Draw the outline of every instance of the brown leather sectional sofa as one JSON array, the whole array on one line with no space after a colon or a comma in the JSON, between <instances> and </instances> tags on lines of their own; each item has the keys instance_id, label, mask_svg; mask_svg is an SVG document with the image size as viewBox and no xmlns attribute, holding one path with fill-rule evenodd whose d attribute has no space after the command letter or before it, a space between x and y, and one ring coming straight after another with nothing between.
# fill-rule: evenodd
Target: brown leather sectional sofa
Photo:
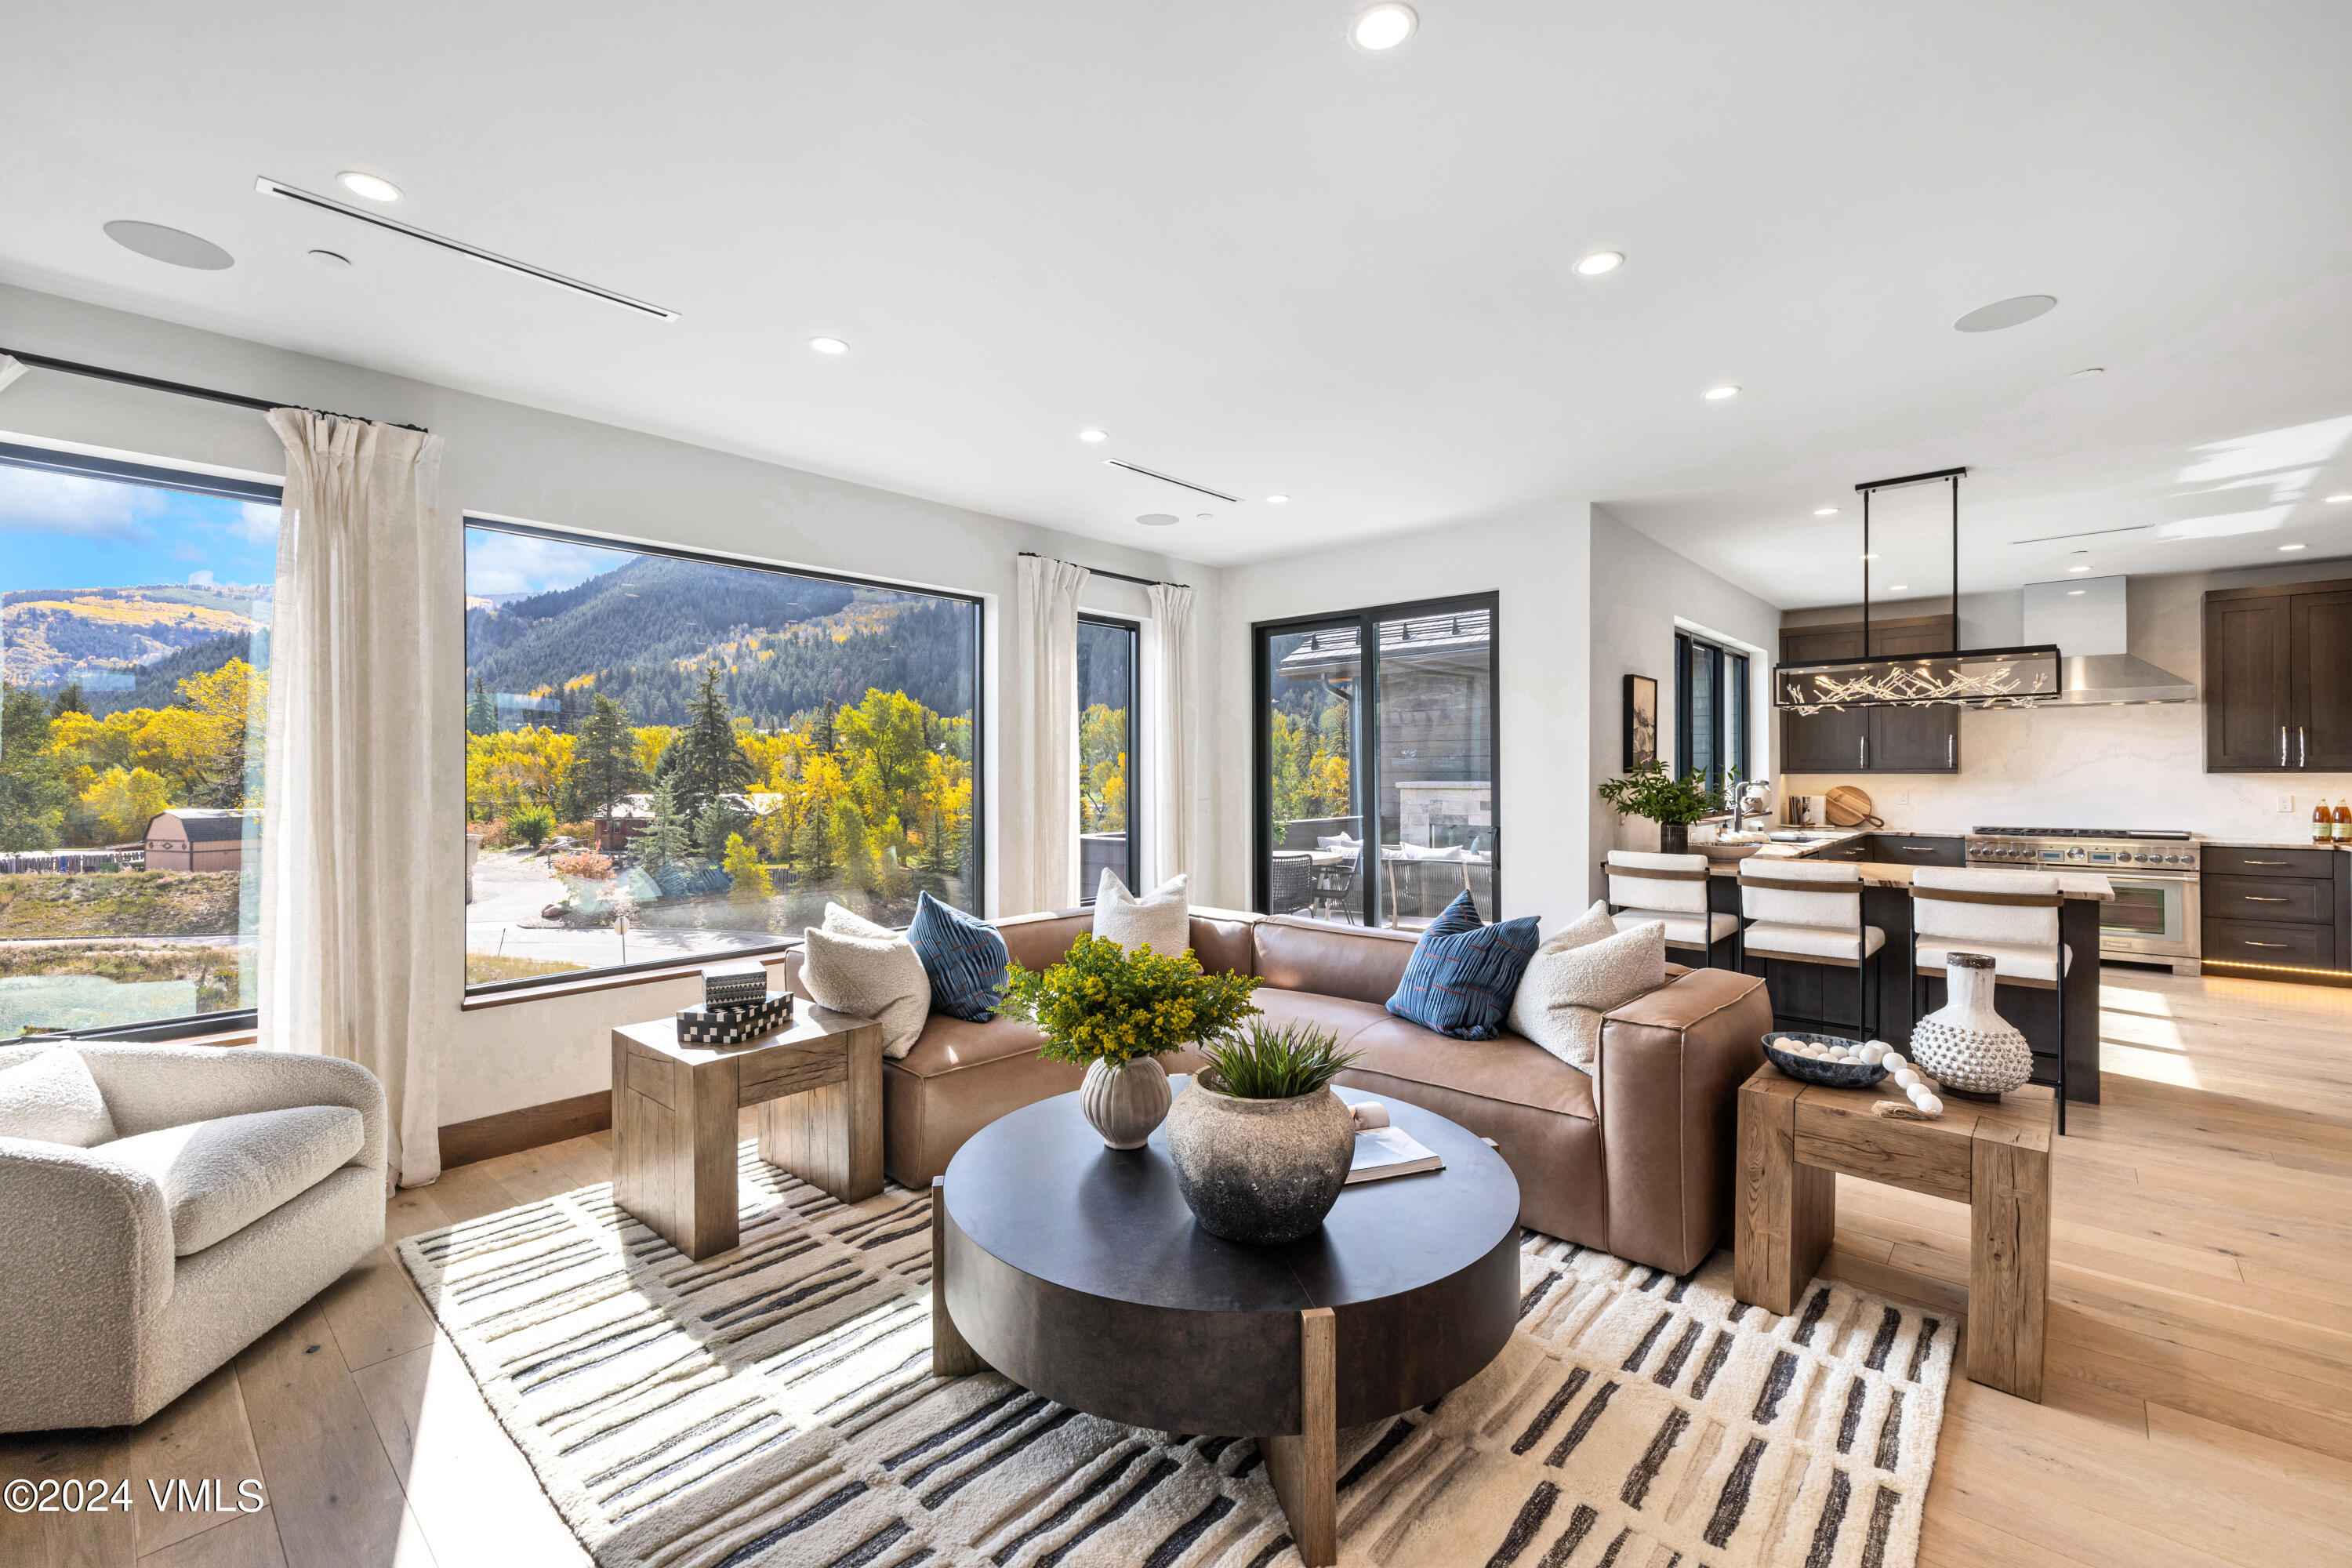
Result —
<instances>
[{"instance_id":1,"label":"brown leather sectional sofa","mask_svg":"<svg viewBox=\"0 0 2352 1568\"><path fill-rule=\"evenodd\" d=\"M1402 1100L1444 1115L1495 1142L1521 1184L1523 1225L1680 1275L1696 1265L1721 1237L1730 1215L1737 1089L1763 1059L1759 1040L1772 1022L1762 980L1723 970L1669 967L1669 983L1606 1017L1597 1073L1589 1076L1513 1033L1490 1041L1452 1040L1385 1011L1414 944L1409 934L1196 909L1192 919L1192 947L1204 968L1258 974L1257 1004L1272 1021L1305 1020L1334 1032L1360 1061L1339 1080L1353 1093ZM1038 1034L1013 1019L973 1024L935 1013L905 1059L885 1063L885 1165L890 1177L907 1187L928 1185L966 1139L1005 1112L1076 1088L1083 1069L1037 1058ZM1013 918L996 922L1014 959L1033 969L1052 964L1093 927L1091 910ZM1161 1058L1171 1073L1195 1070L1198 1058L1184 1053ZM797 952L786 966L791 985L801 992Z\"/></svg>"}]
</instances>

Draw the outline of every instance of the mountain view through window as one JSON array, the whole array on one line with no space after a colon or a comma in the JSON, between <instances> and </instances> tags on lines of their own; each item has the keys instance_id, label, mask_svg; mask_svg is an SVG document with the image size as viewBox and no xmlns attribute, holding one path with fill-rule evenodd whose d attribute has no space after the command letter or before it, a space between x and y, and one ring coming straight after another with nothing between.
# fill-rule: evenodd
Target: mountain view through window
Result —
<instances>
[{"instance_id":1,"label":"mountain view through window","mask_svg":"<svg viewBox=\"0 0 2352 1568\"><path fill-rule=\"evenodd\" d=\"M0 1036L150 1024L253 1006L267 653L278 525L278 488L7 447L0 449Z\"/></svg>"},{"instance_id":2,"label":"mountain view through window","mask_svg":"<svg viewBox=\"0 0 2352 1568\"><path fill-rule=\"evenodd\" d=\"M477 985L774 945L820 921L830 900L888 926L908 923L920 893L975 910L981 895L974 798L979 606L970 600L579 542L566 537L469 523L467 531L467 980Z\"/></svg>"}]
</instances>

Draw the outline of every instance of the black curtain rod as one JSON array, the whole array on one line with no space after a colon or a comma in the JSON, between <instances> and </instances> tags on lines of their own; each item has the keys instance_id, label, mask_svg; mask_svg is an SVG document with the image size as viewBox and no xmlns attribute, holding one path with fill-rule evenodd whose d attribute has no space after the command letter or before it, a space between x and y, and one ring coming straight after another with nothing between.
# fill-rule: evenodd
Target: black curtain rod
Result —
<instances>
[{"instance_id":1,"label":"black curtain rod","mask_svg":"<svg viewBox=\"0 0 2352 1568\"><path fill-rule=\"evenodd\" d=\"M0 353L29 367L45 369L268 413L277 407L297 407L329 417L362 423L370 423L356 416L296 404L274 403L263 399L0 347ZM428 434L421 426L399 425L394 427Z\"/></svg>"},{"instance_id":2,"label":"black curtain rod","mask_svg":"<svg viewBox=\"0 0 2352 1568\"><path fill-rule=\"evenodd\" d=\"M1092 575L1106 577L1146 586L1160 585L1186 586L1190 585L1165 580L1148 579L1110 570L1088 567L1085 569ZM1021 556L1041 559L1040 552L1026 550L1016 552Z\"/></svg>"}]
</instances>

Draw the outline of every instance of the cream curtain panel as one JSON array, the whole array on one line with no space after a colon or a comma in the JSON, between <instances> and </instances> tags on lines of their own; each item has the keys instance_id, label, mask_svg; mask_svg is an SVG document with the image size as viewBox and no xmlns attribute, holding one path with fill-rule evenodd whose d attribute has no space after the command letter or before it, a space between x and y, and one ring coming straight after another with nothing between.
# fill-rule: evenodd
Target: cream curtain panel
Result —
<instances>
[{"instance_id":1,"label":"cream curtain panel","mask_svg":"<svg viewBox=\"0 0 2352 1568\"><path fill-rule=\"evenodd\" d=\"M1160 882L1195 870L1193 832L1196 807L1193 746L1200 727L1195 683L1194 589L1185 585L1159 582L1148 589L1153 616L1155 655L1150 689L1144 700L1151 783L1153 881Z\"/></svg>"},{"instance_id":2,"label":"cream curtain panel","mask_svg":"<svg viewBox=\"0 0 2352 1568\"><path fill-rule=\"evenodd\" d=\"M388 1174L404 1187L438 1178L436 1069L462 995L462 764L455 705L462 692L460 531L454 517L434 510L441 440L413 431L279 408L268 416L287 449L268 688L259 929L259 1029L265 1047L339 1057L366 1066L384 1086L391 1128Z\"/></svg>"},{"instance_id":3,"label":"cream curtain panel","mask_svg":"<svg viewBox=\"0 0 2352 1568\"><path fill-rule=\"evenodd\" d=\"M997 914L1010 915L1067 908L1078 902L1077 808L1078 772L1076 664L1077 601L1087 570L1052 558L1018 556L1015 613L1007 662L1010 741L1003 769Z\"/></svg>"}]
</instances>

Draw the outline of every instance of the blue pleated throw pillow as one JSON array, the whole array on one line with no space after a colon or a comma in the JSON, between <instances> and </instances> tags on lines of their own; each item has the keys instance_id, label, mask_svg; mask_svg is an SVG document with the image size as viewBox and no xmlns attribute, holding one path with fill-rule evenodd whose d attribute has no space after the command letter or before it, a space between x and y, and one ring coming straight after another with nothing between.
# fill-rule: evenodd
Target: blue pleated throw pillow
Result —
<instances>
[{"instance_id":1,"label":"blue pleated throw pillow","mask_svg":"<svg viewBox=\"0 0 2352 1568\"><path fill-rule=\"evenodd\" d=\"M1465 892L1421 934L1398 988L1387 1004L1388 1011L1447 1037L1464 1039L1490 1039L1497 1037L1520 981L1539 942L1539 920L1532 916L1490 924L1482 923Z\"/></svg>"},{"instance_id":2,"label":"blue pleated throw pillow","mask_svg":"<svg viewBox=\"0 0 2352 1568\"><path fill-rule=\"evenodd\" d=\"M919 959L930 984L932 1009L966 1021L985 1022L995 1016L1001 988L1005 984L1010 953L1001 935L987 923L936 900L924 891L907 937Z\"/></svg>"}]
</instances>

